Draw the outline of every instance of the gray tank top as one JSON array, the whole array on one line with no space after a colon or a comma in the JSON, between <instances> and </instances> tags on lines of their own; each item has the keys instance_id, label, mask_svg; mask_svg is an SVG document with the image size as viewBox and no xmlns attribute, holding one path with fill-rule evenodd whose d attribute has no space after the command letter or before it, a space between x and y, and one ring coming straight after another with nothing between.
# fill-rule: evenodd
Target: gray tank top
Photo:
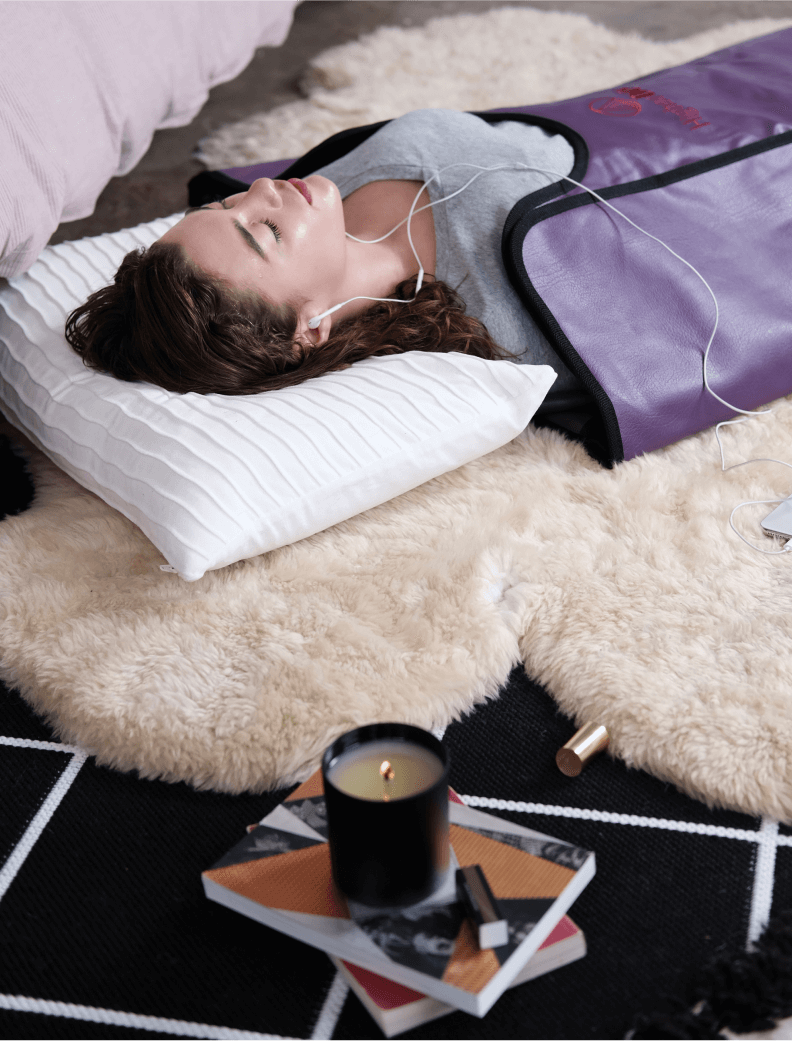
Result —
<instances>
[{"instance_id":1,"label":"gray tank top","mask_svg":"<svg viewBox=\"0 0 792 1041\"><path fill-rule=\"evenodd\" d=\"M508 213L517 201L551 181L545 174L516 169L482 173L464 192L432 208L436 237L436 277L450 284L464 299L468 312L482 321L495 341L518 354L516 361L525 364L550 364L558 374L548 399L561 398L581 388L581 384L556 354L525 308L511 284L501 256L501 235ZM425 181L443 167L456 163L472 163L483 167L518 161L558 171L552 180L571 172L574 161L573 149L564 137L514 120L491 124L472 114L446 109L423 109L393 120L341 159L315 171L336 183L343 198L371 181L397 179ZM432 203L457 190L478 171L468 166L458 166L445 171L428 187Z\"/></svg>"}]
</instances>

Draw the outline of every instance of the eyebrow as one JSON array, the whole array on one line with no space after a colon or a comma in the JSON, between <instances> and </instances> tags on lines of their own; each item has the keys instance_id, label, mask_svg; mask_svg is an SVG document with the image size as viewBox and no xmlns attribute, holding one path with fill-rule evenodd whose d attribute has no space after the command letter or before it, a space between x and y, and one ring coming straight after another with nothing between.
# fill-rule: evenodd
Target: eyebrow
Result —
<instances>
[{"instance_id":1,"label":"eyebrow","mask_svg":"<svg viewBox=\"0 0 792 1041\"><path fill-rule=\"evenodd\" d=\"M233 224L240 234L247 245L251 248L264 260L268 260L267 255L255 238L239 221L234 220ZM198 211L205 210L209 210L214 205L210 203L197 206L190 207L185 210L185 216ZM225 204L225 199L214 200L220 203L223 209L228 209Z\"/></svg>"},{"instance_id":2,"label":"eyebrow","mask_svg":"<svg viewBox=\"0 0 792 1041\"><path fill-rule=\"evenodd\" d=\"M244 240L262 259L267 260L267 255L255 238L247 229L236 220L234 220L234 226L239 232Z\"/></svg>"}]
</instances>

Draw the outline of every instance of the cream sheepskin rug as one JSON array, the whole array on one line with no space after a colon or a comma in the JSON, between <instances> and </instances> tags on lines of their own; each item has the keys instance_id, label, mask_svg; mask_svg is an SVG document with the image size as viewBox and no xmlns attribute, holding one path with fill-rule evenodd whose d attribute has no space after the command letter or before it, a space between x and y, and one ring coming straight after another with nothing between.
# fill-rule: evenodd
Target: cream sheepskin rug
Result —
<instances>
[{"instance_id":1,"label":"cream sheepskin rug","mask_svg":"<svg viewBox=\"0 0 792 1041\"><path fill-rule=\"evenodd\" d=\"M367 721L397 719L428 728L444 726L493 694L519 660L577 723L595 720L609 727L612 753L714 805L792 820L792 597L792 555L762 556L741 543L728 527L729 511L742 500L781 497L789 493L788 469L764 462L723 473L712 431L606 471L558 434L530 429L512 443L399 498L304 541L186 583L158 571L163 558L134 525L26 446L37 494L31 509L0 524L0 673L70 742L80 744L108 766L230 792L261 790L306 777L334 736ZM302 151L332 131L428 103L478 107L560 98L778 27L779 23L747 23L676 44L651 44L615 35L576 16L520 10L458 17L417 30L383 29L314 63L349 82L332 92L325 84L302 107L316 119L304 138L279 136L279 151L213 155L216 166ZM792 400L782 400L772 414L724 431L729 463L758 456L792 457ZM375 96L386 54L391 78L409 61L417 72L440 63L430 48L442 48L445 81L457 69L462 87L453 97L390 90L400 108L372 109L354 96ZM519 76L546 59L535 96L502 64L493 73L484 26L510 43ZM774 544L756 533L767 507L748 507L738 515L739 527L765 549ZM261 124L303 123L295 105L261 117ZM474 70L484 67L494 80L477 86ZM577 77L599 55L586 80Z\"/></svg>"},{"instance_id":2,"label":"cream sheepskin rug","mask_svg":"<svg viewBox=\"0 0 792 1041\"><path fill-rule=\"evenodd\" d=\"M63 740L82 744L107 765L226 791L258 790L306 776L331 738L354 726L375 720L398 719L428 728L444 725L495 692L519 658L576 722L599 721L610 729L612 753L711 803L792 820L792 555L762 556L749 549L727 528L730 509L739 501L784 495L790 480L777 464L761 463L722 473L713 434L707 432L607 471L558 434L530 429L513 443L392 501L302 542L185 583L159 572L162 557L134 525L31 450L37 496L30 510L1 524L3 677L54 723ZM784 399L771 414L724 432L729 461L774 454L792 457L792 400ZM740 520L747 533L768 507L748 507Z\"/></svg>"}]
</instances>

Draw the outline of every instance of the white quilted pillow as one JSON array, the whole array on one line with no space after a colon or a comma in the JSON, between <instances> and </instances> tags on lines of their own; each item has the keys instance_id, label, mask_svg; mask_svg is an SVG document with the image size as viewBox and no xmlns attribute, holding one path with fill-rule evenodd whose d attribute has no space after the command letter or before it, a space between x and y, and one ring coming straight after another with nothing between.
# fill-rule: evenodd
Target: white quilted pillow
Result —
<instances>
[{"instance_id":1,"label":"white quilted pillow","mask_svg":"<svg viewBox=\"0 0 792 1041\"><path fill-rule=\"evenodd\" d=\"M180 218L180 214L128 230L46 248L27 273L14 277L0 289L0 410L68 474L137 524L184 580L198 580L208 571L294 542L377 505L501 446L524 430L556 377L551 368L485 360L460 354L410 353L370 359L292 388L247 396L176 394L148 384L129 384L87 369L62 334L67 314L93 291L110 281L126 251L151 244Z\"/></svg>"}]
</instances>

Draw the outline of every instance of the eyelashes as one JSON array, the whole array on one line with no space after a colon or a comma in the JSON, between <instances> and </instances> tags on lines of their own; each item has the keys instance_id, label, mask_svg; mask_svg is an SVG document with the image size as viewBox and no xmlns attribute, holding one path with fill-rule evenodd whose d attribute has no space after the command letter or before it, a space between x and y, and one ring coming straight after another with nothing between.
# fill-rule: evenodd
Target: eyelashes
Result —
<instances>
[{"instance_id":1,"label":"eyelashes","mask_svg":"<svg viewBox=\"0 0 792 1041\"><path fill-rule=\"evenodd\" d=\"M280 243L282 239L282 234L277 224L268 218L260 222L263 223L271 229L275 238L276 243ZM231 209L226 204L226 200L223 198L219 198L213 201L220 203L223 209Z\"/></svg>"},{"instance_id":2,"label":"eyelashes","mask_svg":"<svg viewBox=\"0 0 792 1041\"><path fill-rule=\"evenodd\" d=\"M273 220L266 219L262 222L266 225L271 229L274 235L276 242L280 243L282 236L280 230Z\"/></svg>"}]
</instances>

